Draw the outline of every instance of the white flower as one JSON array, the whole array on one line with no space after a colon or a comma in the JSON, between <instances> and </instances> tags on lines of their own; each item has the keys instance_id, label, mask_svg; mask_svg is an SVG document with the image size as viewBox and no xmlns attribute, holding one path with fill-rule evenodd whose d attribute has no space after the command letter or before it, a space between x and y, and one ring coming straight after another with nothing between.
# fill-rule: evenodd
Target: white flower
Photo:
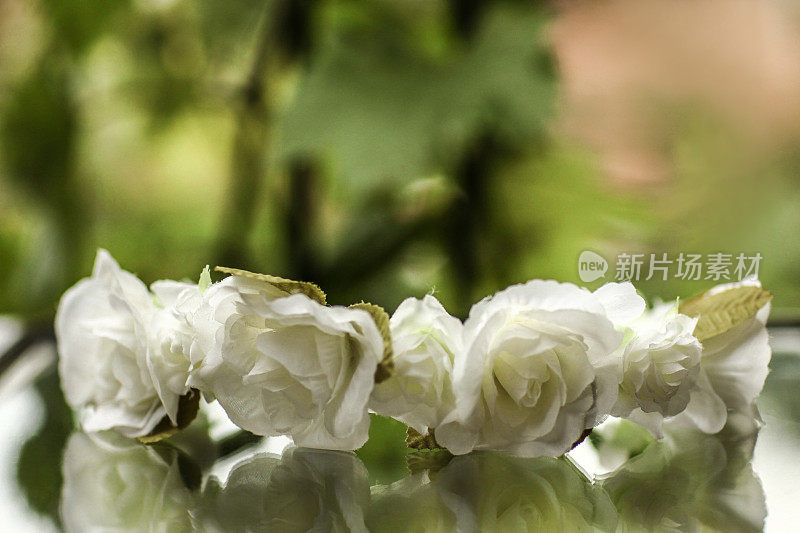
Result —
<instances>
[{"instance_id":1,"label":"white flower","mask_svg":"<svg viewBox=\"0 0 800 533\"><path fill-rule=\"evenodd\" d=\"M767 374L771 353L766 326L771 304L767 303L754 316L722 334L704 340L699 374L691 394L689 403L684 411L669 421L672 425L692 427L711 434L719 432L725 425L730 412L742 414L760 420L755 400L763 388ZM746 280L741 282L720 285L710 290L709 295L747 285L761 286L757 280Z\"/></svg>"},{"instance_id":2,"label":"white flower","mask_svg":"<svg viewBox=\"0 0 800 533\"><path fill-rule=\"evenodd\" d=\"M232 276L208 289L204 295L206 306L198 313L209 323L203 327L213 337L200 367L191 377L191 382L203 391L216 397L235 424L258 435L290 435L298 445L319 448L351 450L360 447L367 440L369 423L367 403L373 389L375 372L384 352L383 338L370 314L360 309L323 306L302 293L289 295L267 282L238 276Z\"/></svg>"},{"instance_id":3,"label":"white flower","mask_svg":"<svg viewBox=\"0 0 800 533\"><path fill-rule=\"evenodd\" d=\"M195 501L184 485L175 459L167 461L152 448L122 437L112 432L94 434L75 433L70 438L64 453L63 466L64 482L62 491L61 514L66 532L108 531L133 532L148 531L155 532L192 531L190 513Z\"/></svg>"},{"instance_id":4,"label":"white flower","mask_svg":"<svg viewBox=\"0 0 800 533\"><path fill-rule=\"evenodd\" d=\"M202 290L198 286L191 290L181 289L172 284L161 286L159 281L153 284L152 289L166 301L171 303L168 308L169 317L164 317L165 324L164 331L173 351L182 353L189 363L189 373L188 384L199 387L202 381L199 377L199 370L207 358L212 362L205 366L218 364L221 360L220 350L224 333L226 317L235 313L235 307L241 298L234 277L229 277ZM258 287L276 299L287 294L270 285L264 284ZM241 281L243 286L253 282Z\"/></svg>"},{"instance_id":5,"label":"white flower","mask_svg":"<svg viewBox=\"0 0 800 533\"><path fill-rule=\"evenodd\" d=\"M373 392L370 405L377 413L397 418L425 435L429 428L435 428L455 406L455 398L452 383L453 360L462 353L462 322L449 315L435 297L428 295L422 299L410 298L402 302L393 315L390 322L393 347L394 372L390 378L377 386Z\"/></svg>"},{"instance_id":6,"label":"white flower","mask_svg":"<svg viewBox=\"0 0 800 533\"><path fill-rule=\"evenodd\" d=\"M105 250L98 250L92 277L81 280L64 294L59 305L55 323L59 355L59 372L66 399L73 408L84 411L82 426L88 431L115 429L128 437L145 436L167 415L175 420L178 397L181 393L180 380L185 381L185 375L175 378L171 368L163 367L158 354L150 353L152 323L158 311L151 294L142 282L132 274L122 270Z\"/></svg>"},{"instance_id":7,"label":"white flower","mask_svg":"<svg viewBox=\"0 0 800 533\"><path fill-rule=\"evenodd\" d=\"M664 417L675 416L685 409L698 373L702 346L692 334L698 320L678 313L677 304L659 304L628 325L630 339L622 354L622 376L618 399L612 411L613 416L626 417L642 424L657 436L661 437L661 423Z\"/></svg>"},{"instance_id":8,"label":"white flower","mask_svg":"<svg viewBox=\"0 0 800 533\"><path fill-rule=\"evenodd\" d=\"M194 327L194 315L202 303L202 296L197 284L165 280L152 283L151 289L155 296L158 309L152 316L148 331L150 340L147 355L147 363L152 375L158 376L153 382L171 420L177 424L178 398L188 391L187 381L192 365L192 348L198 335Z\"/></svg>"},{"instance_id":9,"label":"white flower","mask_svg":"<svg viewBox=\"0 0 800 533\"><path fill-rule=\"evenodd\" d=\"M204 491L204 503L197 513L201 531L230 533L262 531L367 533L363 517L369 504L369 474L361 461L351 452L309 449L289 447L280 458L267 454L259 454L248 457L233 467L224 486L220 489L213 478Z\"/></svg>"},{"instance_id":10,"label":"white flower","mask_svg":"<svg viewBox=\"0 0 800 533\"><path fill-rule=\"evenodd\" d=\"M616 399L618 384L618 362L612 357L623 339L607 316L607 310L595 294L571 284L534 280L522 285L512 286L476 304L472 309L464 327L465 356L455 361L454 378L457 407L436 430L437 441L457 455L476 449L494 449L505 450L521 456L558 456L569 450L585 430L594 426L608 411Z\"/></svg>"}]
</instances>

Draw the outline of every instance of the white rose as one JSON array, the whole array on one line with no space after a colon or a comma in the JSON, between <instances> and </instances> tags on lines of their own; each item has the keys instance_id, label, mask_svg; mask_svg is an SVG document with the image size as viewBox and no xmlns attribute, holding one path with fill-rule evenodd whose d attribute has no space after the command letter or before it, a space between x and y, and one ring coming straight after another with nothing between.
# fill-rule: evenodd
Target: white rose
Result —
<instances>
[{"instance_id":1,"label":"white rose","mask_svg":"<svg viewBox=\"0 0 800 533\"><path fill-rule=\"evenodd\" d=\"M528 457L545 455L558 456L568 451L586 429L593 427L612 406L617 396L619 362L612 356L622 342L622 335L615 330L600 299L589 291L571 284L534 280L522 285L512 286L474 305L464 327L465 356L455 361L454 378L457 407L436 430L437 441L458 455L474 449L497 449Z\"/></svg>"},{"instance_id":2,"label":"white rose","mask_svg":"<svg viewBox=\"0 0 800 533\"><path fill-rule=\"evenodd\" d=\"M159 308L153 316L149 330L150 342L147 360L148 367L153 375L159 377L153 382L173 424L177 424L178 402L180 397L189 391L188 378L193 366L191 349L197 336L192 318L193 314L202 303L202 296L197 284L163 280L152 284L151 289L156 297L156 302Z\"/></svg>"},{"instance_id":3,"label":"white rose","mask_svg":"<svg viewBox=\"0 0 800 533\"><path fill-rule=\"evenodd\" d=\"M266 454L253 455L233 467L224 486L219 488L214 478L204 491L204 502L196 516L203 532L241 532L264 531L297 532L315 531L324 532L367 532L363 517L369 504L369 474L361 461L351 452L308 449L290 447L285 450L281 458Z\"/></svg>"},{"instance_id":4,"label":"white rose","mask_svg":"<svg viewBox=\"0 0 800 533\"><path fill-rule=\"evenodd\" d=\"M194 499L183 483L175 457L161 456L152 448L110 432L94 434L75 433L70 438L64 453L63 464L64 483L62 491L61 514L65 530L69 532L111 531L140 532L192 531L190 513Z\"/></svg>"},{"instance_id":5,"label":"white rose","mask_svg":"<svg viewBox=\"0 0 800 533\"><path fill-rule=\"evenodd\" d=\"M660 438L663 418L677 415L685 409L698 373L702 346L693 335L697 320L678 313L677 304L659 304L628 325L630 338L622 354L622 375L618 399L611 413L615 416L629 418L642 424Z\"/></svg>"},{"instance_id":6,"label":"white rose","mask_svg":"<svg viewBox=\"0 0 800 533\"><path fill-rule=\"evenodd\" d=\"M81 280L64 294L60 302L55 322L59 356L59 373L67 402L75 409L83 411L82 426L87 431L114 429L129 437L145 436L167 415L174 420L181 388L180 383L186 376L175 377L171 364L162 366L159 354L151 353L152 323L158 311L152 295L141 281L132 274L122 270L105 250L98 250L92 277Z\"/></svg>"},{"instance_id":7,"label":"white rose","mask_svg":"<svg viewBox=\"0 0 800 533\"><path fill-rule=\"evenodd\" d=\"M191 382L203 391L216 397L235 424L258 435L290 435L298 445L319 448L350 450L358 448L367 441L369 422L367 403L374 386L374 374L384 352L383 338L370 314L360 309L324 306L303 294L289 295L267 282L233 275L207 291L208 308L199 312L213 323L213 345L208 349L200 368L193 373Z\"/></svg>"},{"instance_id":8,"label":"white rose","mask_svg":"<svg viewBox=\"0 0 800 533\"><path fill-rule=\"evenodd\" d=\"M771 351L766 325L771 305L767 303L754 316L722 334L704 340L699 374L690 395L690 401L683 412L668 421L671 425L691 427L711 434L719 432L724 427L730 412L747 415L756 420L761 420L754 402L763 388L769 370L768 365L771 358ZM711 289L708 294L714 294L745 285L761 286L757 280L748 280L741 282L721 285Z\"/></svg>"},{"instance_id":9,"label":"white rose","mask_svg":"<svg viewBox=\"0 0 800 533\"><path fill-rule=\"evenodd\" d=\"M393 348L394 373L390 378L377 386L373 392L370 406L378 413L398 419L425 435L429 428L435 428L455 406L455 398L452 383L452 371L455 358L462 353L462 321L450 316L434 296L428 295L422 299L410 298L402 302L393 315L390 322Z\"/></svg>"},{"instance_id":10,"label":"white rose","mask_svg":"<svg viewBox=\"0 0 800 533\"><path fill-rule=\"evenodd\" d=\"M164 331L168 336L164 338L169 342L171 351L182 353L189 363L189 373L188 384L199 388L202 381L199 370L208 358L206 366L219 364L221 360L220 350L225 327L226 317L235 313L235 307L241 299L238 282L232 276L220 282L212 284L203 290L195 286L194 290L180 289L174 285L163 285L167 292L164 300L172 302L168 309L169 316L164 318L165 325ZM259 285L259 290L267 291L275 299L287 294L271 286ZM153 292L161 295L162 286L155 286L161 282L152 285ZM251 282L243 281L241 287Z\"/></svg>"}]
</instances>

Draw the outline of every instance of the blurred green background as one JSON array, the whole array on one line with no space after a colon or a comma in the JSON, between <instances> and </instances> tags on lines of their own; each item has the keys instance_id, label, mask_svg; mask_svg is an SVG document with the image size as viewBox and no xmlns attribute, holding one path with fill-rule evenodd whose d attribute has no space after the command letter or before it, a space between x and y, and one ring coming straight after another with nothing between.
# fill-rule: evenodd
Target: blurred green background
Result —
<instances>
[{"instance_id":1,"label":"blurred green background","mask_svg":"<svg viewBox=\"0 0 800 533\"><path fill-rule=\"evenodd\" d=\"M618 253L760 253L762 284L774 293L773 318L778 324L800 323L800 10L785 2L618 0L607 2L556 2L461 0L0 0L0 313L20 318L29 344L47 336L60 294L89 272L98 246L148 283L163 278L196 278L205 264L236 267L319 283L335 305L365 300L392 310L405 298L434 291L451 313L464 318L473 302L513 283L541 277L577 282L579 252L590 248L613 262ZM33 507L53 513L56 481L41 483L53 445L27 442L20 464L20 476L38 480L27 488ZM45 372L36 385L50 409L39 435L57 443L70 429L54 376ZM637 283L647 298L687 296L715 283L671 278ZM373 428L377 439L403 430L384 420ZM383 449L378 444L361 456L381 464Z\"/></svg>"}]
</instances>

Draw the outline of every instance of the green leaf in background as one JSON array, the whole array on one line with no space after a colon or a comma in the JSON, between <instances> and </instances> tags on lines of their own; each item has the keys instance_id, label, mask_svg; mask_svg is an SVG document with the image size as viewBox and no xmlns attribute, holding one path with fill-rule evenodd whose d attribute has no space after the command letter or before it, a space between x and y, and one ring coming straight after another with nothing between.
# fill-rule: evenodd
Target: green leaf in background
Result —
<instances>
[{"instance_id":1,"label":"green leaf in background","mask_svg":"<svg viewBox=\"0 0 800 533\"><path fill-rule=\"evenodd\" d=\"M406 425L394 419L374 414L370 414L369 438L365 445L355 452L367 468L370 474L370 484L388 484L398 480L408 475L406 456L408 449L404 441Z\"/></svg>"},{"instance_id":2,"label":"green leaf in background","mask_svg":"<svg viewBox=\"0 0 800 533\"><path fill-rule=\"evenodd\" d=\"M680 312L691 317L700 317L694 332L695 337L702 341L723 333L751 318L765 305L773 298L772 294L760 287L754 286L742 286L711 294L707 292L692 297L681 303L679 307Z\"/></svg>"},{"instance_id":3,"label":"green leaf in background","mask_svg":"<svg viewBox=\"0 0 800 533\"><path fill-rule=\"evenodd\" d=\"M384 341L384 350L383 357L378 366L375 373L375 382L380 383L391 377L394 367L389 315L386 312L382 307L372 304L361 302L350 306L351 308L364 310L370 314L375 322Z\"/></svg>"},{"instance_id":4,"label":"green leaf in background","mask_svg":"<svg viewBox=\"0 0 800 533\"><path fill-rule=\"evenodd\" d=\"M216 271L233 275L261 281L268 283L281 290L289 294L301 293L323 305L326 305L326 295L318 286L310 282L294 281L270 275L255 273L240 269L216 266Z\"/></svg>"}]
</instances>

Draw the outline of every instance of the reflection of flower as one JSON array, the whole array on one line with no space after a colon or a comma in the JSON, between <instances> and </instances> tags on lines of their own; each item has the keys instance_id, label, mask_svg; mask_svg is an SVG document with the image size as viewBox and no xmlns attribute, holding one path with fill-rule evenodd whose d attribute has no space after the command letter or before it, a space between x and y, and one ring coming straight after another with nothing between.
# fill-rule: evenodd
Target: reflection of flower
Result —
<instances>
[{"instance_id":1,"label":"reflection of flower","mask_svg":"<svg viewBox=\"0 0 800 533\"><path fill-rule=\"evenodd\" d=\"M387 486L373 488L373 500L368 519L369 530L374 532L426 531L493 532L566 531L614 531L616 524L616 512L611 502L600 487L591 483L579 470L565 459L512 457L501 452L476 452L456 457L436 474L419 473Z\"/></svg>"},{"instance_id":2,"label":"reflection of flower","mask_svg":"<svg viewBox=\"0 0 800 533\"><path fill-rule=\"evenodd\" d=\"M81 280L66 292L60 301L55 324L59 355L59 371L66 398L73 408L85 410L82 426L89 431L115 429L127 436L143 436L150 432L167 414L175 422L179 395L186 393L184 364L163 360L163 352L150 350L154 341L151 325L159 310L146 286L133 275L121 269L106 251L99 249L92 277Z\"/></svg>"},{"instance_id":3,"label":"reflection of flower","mask_svg":"<svg viewBox=\"0 0 800 533\"><path fill-rule=\"evenodd\" d=\"M579 439L584 429L593 427L615 402L618 385L618 364L612 356L622 341L622 335L616 331L601 300L595 294L571 284L535 280L522 285L512 286L474 305L464 326L465 355L455 362L454 380L457 402L456 410L436 430L436 439L455 454L462 454L473 449L493 449L506 450L521 456L562 455Z\"/></svg>"},{"instance_id":4,"label":"reflection of flower","mask_svg":"<svg viewBox=\"0 0 800 533\"><path fill-rule=\"evenodd\" d=\"M258 435L290 435L299 445L332 449L357 449L367 440L369 423L367 403L373 389L375 372L384 350L383 339L373 319L365 310L340 307L327 307L302 294L288 295L267 282L233 275L205 292L211 292L211 314L216 324L213 348L191 379L203 392L214 394L235 424Z\"/></svg>"},{"instance_id":5,"label":"reflection of flower","mask_svg":"<svg viewBox=\"0 0 800 533\"><path fill-rule=\"evenodd\" d=\"M641 453L628 461L602 481L602 485L609 495L620 514L620 523L623 531L697 531L702 530L755 532L762 530L766 512L763 489L749 462L757 432L745 424L745 433L739 433L733 428L727 428L723 433L712 436L700 433L696 430L667 430L667 440L653 442Z\"/></svg>"},{"instance_id":6,"label":"reflection of flower","mask_svg":"<svg viewBox=\"0 0 800 533\"><path fill-rule=\"evenodd\" d=\"M168 462L151 448L121 437L112 432L97 434L73 433L66 448L63 461L64 483L62 493L61 514L65 529L69 532L104 531L192 531L189 509L193 506L192 494L184 487L176 461Z\"/></svg>"},{"instance_id":7,"label":"reflection of flower","mask_svg":"<svg viewBox=\"0 0 800 533\"><path fill-rule=\"evenodd\" d=\"M659 435L662 418L676 415L685 409L699 368L701 345L692 333L698 320L678 313L676 304L661 304L646 312L639 318L628 325L632 339L627 344L622 354L622 376L619 397L612 411L615 416L628 417L643 424Z\"/></svg>"},{"instance_id":8,"label":"reflection of flower","mask_svg":"<svg viewBox=\"0 0 800 533\"><path fill-rule=\"evenodd\" d=\"M223 488L213 482L204 490L204 501L196 517L203 531L236 532L259 531L304 532L308 531L343 532L366 532L364 514L369 503L369 477L365 467L355 455L349 452L293 448L287 448L281 458L265 454L252 456L235 465Z\"/></svg>"},{"instance_id":9,"label":"reflection of flower","mask_svg":"<svg viewBox=\"0 0 800 533\"><path fill-rule=\"evenodd\" d=\"M669 421L670 424L695 428L707 433L716 433L723 428L731 411L760 419L755 402L764 385L771 356L771 350L765 325L771 309L768 302L756 315L721 334L704 340L699 375L691 394L689 403L684 411ZM720 285L709 291L710 295L746 285L760 285L759 281L749 281Z\"/></svg>"},{"instance_id":10,"label":"reflection of flower","mask_svg":"<svg viewBox=\"0 0 800 533\"><path fill-rule=\"evenodd\" d=\"M372 488L372 495L367 522L369 530L374 533L448 533L456 530L456 518L437 493L436 487L423 472L402 479L387 486L377 486Z\"/></svg>"},{"instance_id":11,"label":"reflection of flower","mask_svg":"<svg viewBox=\"0 0 800 533\"><path fill-rule=\"evenodd\" d=\"M591 484L587 478L565 459L543 458L529 459L514 457L495 452L480 452L455 459L439 473L434 481L443 500L456 518L459 530L468 531L514 532L541 531L577 531L592 530L613 531L616 524L616 512L602 489Z\"/></svg>"},{"instance_id":12,"label":"reflection of flower","mask_svg":"<svg viewBox=\"0 0 800 533\"><path fill-rule=\"evenodd\" d=\"M452 387L452 370L455 357L461 353L462 322L448 314L435 297L429 295L421 299L410 298L401 303L390 320L393 345L394 374L388 380L376 386L370 405L378 413L394 417L413 427L422 434L426 433L428 428L435 428L455 406L455 399Z\"/></svg>"}]
</instances>

